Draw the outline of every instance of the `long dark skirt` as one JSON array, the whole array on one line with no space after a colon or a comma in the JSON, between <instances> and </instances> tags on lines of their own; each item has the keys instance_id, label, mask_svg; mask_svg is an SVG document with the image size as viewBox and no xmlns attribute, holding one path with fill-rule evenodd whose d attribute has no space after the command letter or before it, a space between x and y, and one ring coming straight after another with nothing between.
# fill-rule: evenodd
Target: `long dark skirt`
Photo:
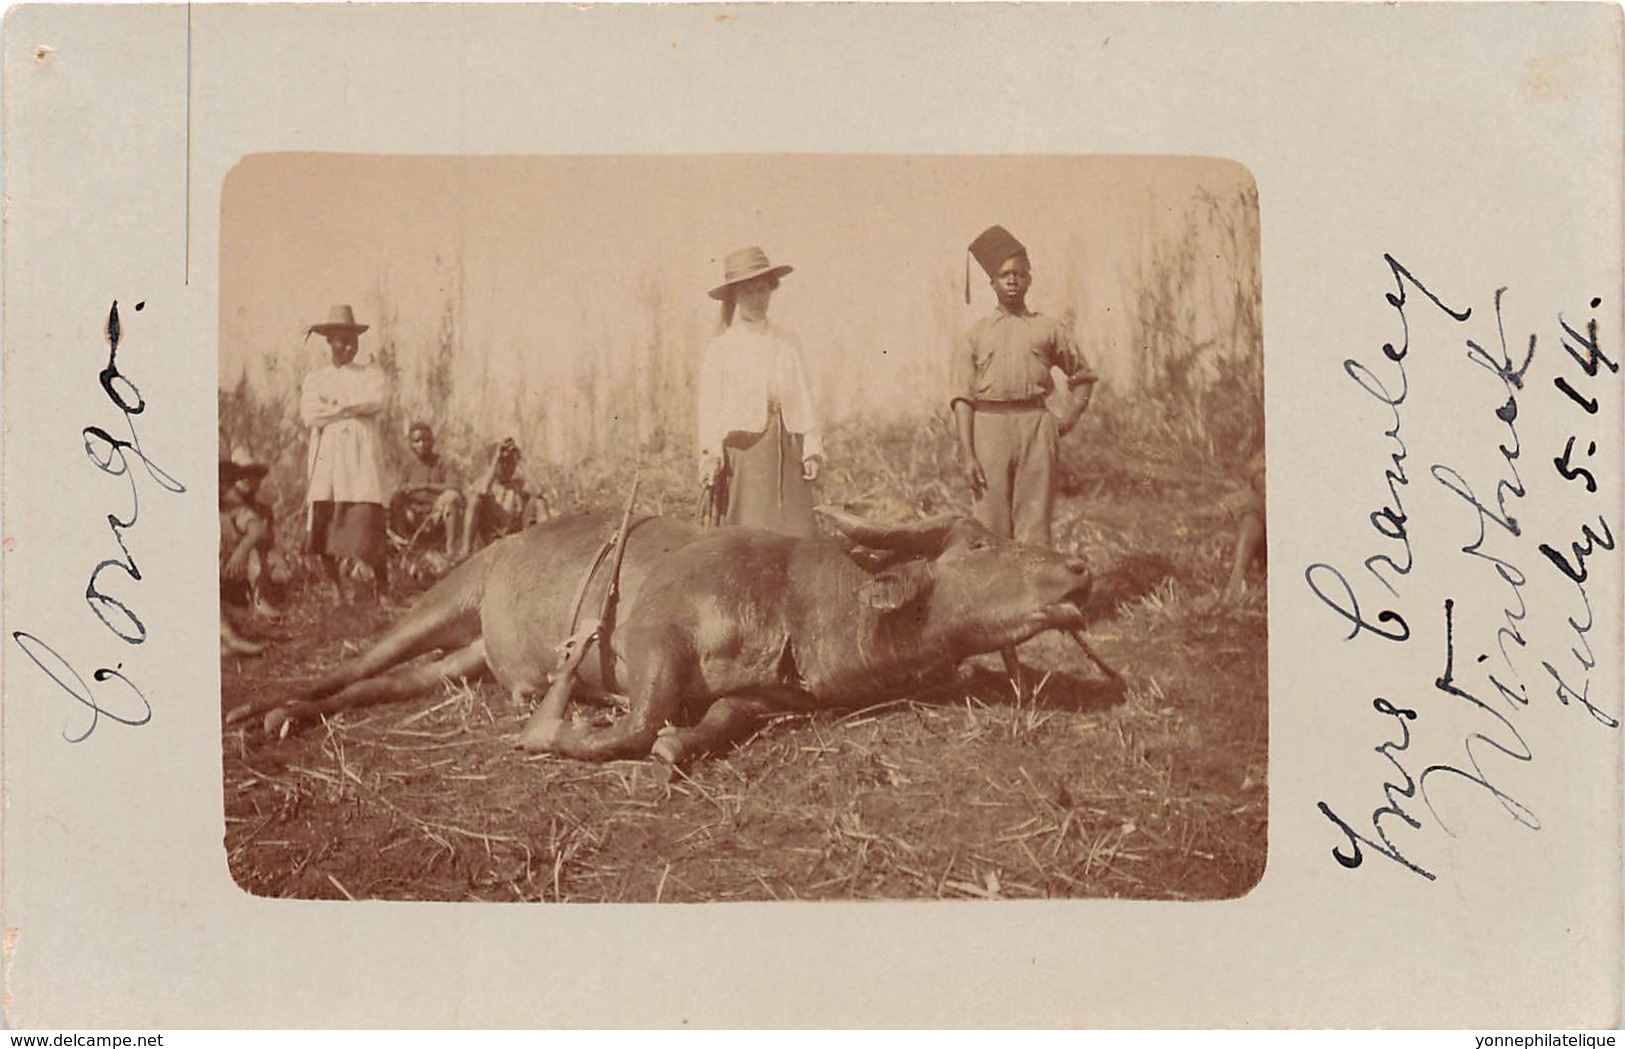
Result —
<instances>
[{"instance_id":1,"label":"long dark skirt","mask_svg":"<svg viewBox=\"0 0 1625 1049\"><path fill-rule=\"evenodd\" d=\"M376 566L383 562L387 548L385 506L375 503L318 501L312 504L311 527L309 550L313 554L355 558Z\"/></svg>"},{"instance_id":2,"label":"long dark skirt","mask_svg":"<svg viewBox=\"0 0 1625 1049\"><path fill-rule=\"evenodd\" d=\"M722 523L762 528L792 536L809 537L818 535L812 511L814 503L812 486L802 475L803 437L785 430L778 412L773 412L767 429L762 434L730 436L724 444L729 474L727 509Z\"/></svg>"}]
</instances>

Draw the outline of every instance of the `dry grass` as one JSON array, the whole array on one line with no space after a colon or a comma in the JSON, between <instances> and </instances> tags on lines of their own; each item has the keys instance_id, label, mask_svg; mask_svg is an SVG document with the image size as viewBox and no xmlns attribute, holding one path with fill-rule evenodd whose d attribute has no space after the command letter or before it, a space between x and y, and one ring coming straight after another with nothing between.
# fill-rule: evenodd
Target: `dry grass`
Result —
<instances>
[{"instance_id":1,"label":"dry grass","mask_svg":"<svg viewBox=\"0 0 1625 1049\"><path fill-rule=\"evenodd\" d=\"M1093 647L1125 675L1122 685L1103 679L1068 641L1049 635L1023 646L1022 658L1043 682L1032 701L1018 704L996 658L973 661L966 676L925 694L893 697L868 710L781 719L735 750L672 774L655 762L586 763L521 757L510 743L523 717L493 685L453 683L419 702L347 713L280 741L232 727L223 734L228 863L239 884L258 895L338 898L643 901L802 898L1236 897L1255 884L1265 866L1267 717L1265 606L1256 586L1237 605L1217 605L1232 538L1219 504L1262 439L1263 372L1256 192L1231 199L1202 198L1179 236L1148 246L1131 286L1133 389L1102 387L1078 431L1065 440L1055 545L1088 558L1098 578L1089 609ZM651 337L634 369L599 369L602 347L584 346L575 389L544 405L539 390L515 390L525 475L554 513L621 506L635 469L642 471L640 511L693 516L692 356L697 339L662 328L659 295L637 294ZM831 432L822 497L886 520L967 509L945 410L928 419L849 422ZM428 416L445 457L466 483L489 461L486 443L501 437L483 413L450 414L453 393L483 379L464 371L451 304L437 333L400 330L386 307L373 340L398 397L383 423L397 461L406 454L403 404L443 406ZM223 660L223 708L283 693L367 643L384 618L340 614L309 589L307 573L295 583L283 621L257 630L271 645L261 660ZM272 462L264 493L277 512L279 543L297 566L306 441L294 408L298 376L283 368L252 392L245 385L221 395L222 448L243 441ZM544 423L554 411L588 413L596 456L550 465ZM1204 281L1206 244L1219 244L1225 281ZM413 352L417 387L405 388L395 354ZM957 309L944 300L938 326L951 331ZM417 582L394 573L399 598Z\"/></svg>"},{"instance_id":2,"label":"dry grass","mask_svg":"<svg viewBox=\"0 0 1625 1049\"><path fill-rule=\"evenodd\" d=\"M234 726L223 737L229 865L244 889L266 896L456 900L667 901L750 899L1000 899L1038 897L1229 898L1249 890L1265 863L1267 722L1264 605L1257 586L1236 606L1215 603L1229 544L1212 505L1227 480L1193 464L1085 443L1067 467L1076 484L1058 514L1057 543L1086 554L1099 574L1091 636L1098 653L1126 675L1122 686L1107 680L1066 639L1048 635L1023 646L1022 657L1039 686L1031 702L1019 703L995 656L971 661L962 677L925 694L891 698L865 710L780 719L726 755L674 772L655 762L588 763L522 756L511 744L523 716L493 684L448 683L439 694L410 703L343 714L282 741ZM838 431L831 443L836 469L825 493L888 515L962 507L947 484L945 428L901 427ZM385 623L381 614L345 618L311 593L297 593L282 622L260 629L272 646L261 660L223 660L224 706L290 686L359 647ZM600 506L615 503L616 470L579 474L580 491L603 488ZM656 499L676 499L682 483L654 470Z\"/></svg>"}]
</instances>

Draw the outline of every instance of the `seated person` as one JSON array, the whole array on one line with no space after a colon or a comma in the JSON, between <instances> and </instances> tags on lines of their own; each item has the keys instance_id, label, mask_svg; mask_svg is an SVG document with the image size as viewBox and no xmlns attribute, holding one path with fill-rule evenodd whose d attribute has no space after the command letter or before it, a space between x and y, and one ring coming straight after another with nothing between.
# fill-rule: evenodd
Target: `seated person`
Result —
<instances>
[{"instance_id":1,"label":"seated person","mask_svg":"<svg viewBox=\"0 0 1625 1049\"><path fill-rule=\"evenodd\" d=\"M245 448L238 447L230 458L219 463L220 582L221 592L221 641L223 654L258 655L263 647L241 637L232 621L239 609L252 608L263 616L274 617L279 614L267 592L274 586L286 585L289 575L274 545L273 514L269 507L258 499L258 487L269 467L257 461Z\"/></svg>"},{"instance_id":2,"label":"seated person","mask_svg":"<svg viewBox=\"0 0 1625 1049\"><path fill-rule=\"evenodd\" d=\"M1222 595L1225 602L1233 602L1241 596L1248 569L1255 560L1263 561L1265 533L1265 455L1261 450L1249 462L1246 473L1246 486L1223 500L1221 506L1229 518L1236 526L1236 538L1233 550L1230 576Z\"/></svg>"},{"instance_id":3,"label":"seated person","mask_svg":"<svg viewBox=\"0 0 1625 1049\"><path fill-rule=\"evenodd\" d=\"M507 438L494 448L489 468L481 481L470 489L463 538L463 557L495 540L518 532L531 523L532 499L523 479L515 474L521 457L519 448L512 438Z\"/></svg>"},{"instance_id":4,"label":"seated person","mask_svg":"<svg viewBox=\"0 0 1625 1049\"><path fill-rule=\"evenodd\" d=\"M407 467L402 481L391 499L390 526L392 533L409 547L420 537L435 538L443 534L445 554L454 558L460 550L459 534L464 512L462 493L453 482L445 463L436 451L433 431L426 423L416 421L409 430L409 442L416 460Z\"/></svg>"}]
</instances>

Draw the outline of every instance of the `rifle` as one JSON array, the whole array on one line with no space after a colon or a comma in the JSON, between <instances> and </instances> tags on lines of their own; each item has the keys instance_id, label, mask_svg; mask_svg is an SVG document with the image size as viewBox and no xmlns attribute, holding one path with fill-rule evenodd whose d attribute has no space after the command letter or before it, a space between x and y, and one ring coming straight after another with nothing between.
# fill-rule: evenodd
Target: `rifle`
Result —
<instances>
[{"instance_id":1,"label":"rifle","mask_svg":"<svg viewBox=\"0 0 1625 1049\"><path fill-rule=\"evenodd\" d=\"M725 461L709 481L703 485L700 505L699 522L702 528L718 527L723 521L726 511L728 488L728 473Z\"/></svg>"},{"instance_id":2,"label":"rifle","mask_svg":"<svg viewBox=\"0 0 1625 1049\"><path fill-rule=\"evenodd\" d=\"M640 470L634 477L632 487L618 527L611 537L599 550L581 583L571 615L572 626L576 624L588 589L599 567L607 557L611 559L611 570L597 619L585 620L559 648L559 661L552 675L549 690L529 723L560 722L568 711L577 669L589 645L598 642L602 664L603 679L607 684L611 667L611 654L606 641L613 627L614 612L619 595L619 577L641 477Z\"/></svg>"}]
</instances>

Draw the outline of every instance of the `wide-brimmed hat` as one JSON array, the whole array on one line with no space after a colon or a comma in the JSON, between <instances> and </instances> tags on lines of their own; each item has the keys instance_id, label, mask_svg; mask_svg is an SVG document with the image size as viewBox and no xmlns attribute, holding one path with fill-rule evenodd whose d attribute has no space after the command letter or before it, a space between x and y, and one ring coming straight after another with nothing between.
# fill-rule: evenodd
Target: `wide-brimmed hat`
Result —
<instances>
[{"instance_id":1,"label":"wide-brimmed hat","mask_svg":"<svg viewBox=\"0 0 1625 1049\"><path fill-rule=\"evenodd\" d=\"M327 320L321 323L311 325L306 332L324 335L335 334L358 334L367 330L371 326L356 323L352 308L348 305L335 305L330 309Z\"/></svg>"},{"instance_id":2,"label":"wide-brimmed hat","mask_svg":"<svg viewBox=\"0 0 1625 1049\"><path fill-rule=\"evenodd\" d=\"M733 251L724 256L725 281L709 292L710 298L722 300L728 297L731 288L740 283L763 276L781 277L793 272L793 267L786 265L773 266L761 247L752 246Z\"/></svg>"},{"instance_id":3,"label":"wide-brimmed hat","mask_svg":"<svg viewBox=\"0 0 1625 1049\"><path fill-rule=\"evenodd\" d=\"M259 460L246 445L239 444L233 448L229 459L222 459L219 464L220 479L222 483L235 483L237 479L250 478L256 479L263 478L269 471L269 465Z\"/></svg>"}]
</instances>

